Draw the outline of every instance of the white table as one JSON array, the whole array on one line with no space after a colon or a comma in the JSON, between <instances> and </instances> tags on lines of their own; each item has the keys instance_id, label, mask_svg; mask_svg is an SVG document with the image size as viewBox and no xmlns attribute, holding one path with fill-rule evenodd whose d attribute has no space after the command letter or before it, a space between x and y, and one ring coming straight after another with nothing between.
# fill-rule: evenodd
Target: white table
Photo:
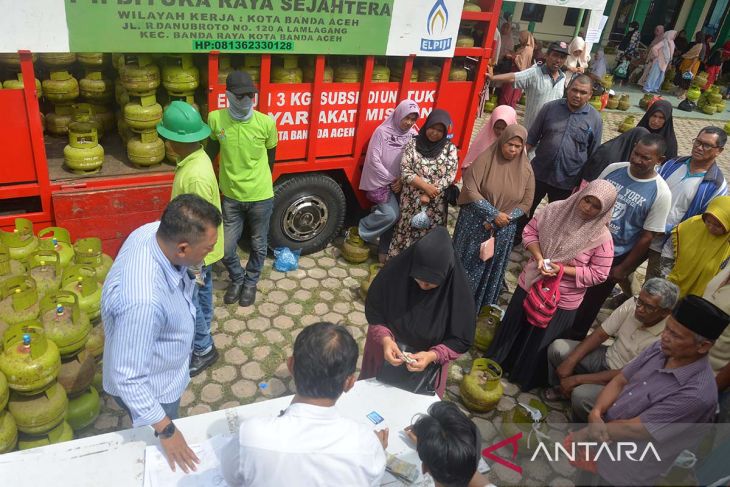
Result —
<instances>
[{"instance_id":1,"label":"white table","mask_svg":"<svg viewBox=\"0 0 730 487\"><path fill-rule=\"evenodd\" d=\"M142 486L144 479L145 449L148 445L158 445L150 427L140 427L39 448L0 455L0 485L20 487L31 486L60 487L125 487ZM416 452L403 436L402 430L411 423L413 416L426 411L430 405L438 400L437 396L416 395L379 383L375 379L357 382L354 388L339 399L337 406L342 415L372 426L366 415L375 409L385 420L376 429L388 426L390 430L388 451L406 461L420 465ZM288 406L293 396L289 396L184 418L174 421L189 443L199 443L217 435L237 433L241 420L253 416L277 414ZM386 473L383 485L393 486L402 484Z\"/></svg>"}]
</instances>

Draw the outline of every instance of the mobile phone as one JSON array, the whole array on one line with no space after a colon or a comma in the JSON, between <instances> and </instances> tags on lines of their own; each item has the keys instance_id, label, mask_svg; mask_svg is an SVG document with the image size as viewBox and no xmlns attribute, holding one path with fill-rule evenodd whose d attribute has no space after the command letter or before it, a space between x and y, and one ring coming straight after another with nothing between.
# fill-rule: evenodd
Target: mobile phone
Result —
<instances>
[{"instance_id":1,"label":"mobile phone","mask_svg":"<svg viewBox=\"0 0 730 487\"><path fill-rule=\"evenodd\" d=\"M549 271L551 271L552 270L551 261L550 259L544 259L543 262L543 266L544 270Z\"/></svg>"},{"instance_id":2,"label":"mobile phone","mask_svg":"<svg viewBox=\"0 0 730 487\"><path fill-rule=\"evenodd\" d=\"M384 418L379 414L375 411L373 411L367 414L367 418L375 425L379 424L384 421Z\"/></svg>"}]
</instances>

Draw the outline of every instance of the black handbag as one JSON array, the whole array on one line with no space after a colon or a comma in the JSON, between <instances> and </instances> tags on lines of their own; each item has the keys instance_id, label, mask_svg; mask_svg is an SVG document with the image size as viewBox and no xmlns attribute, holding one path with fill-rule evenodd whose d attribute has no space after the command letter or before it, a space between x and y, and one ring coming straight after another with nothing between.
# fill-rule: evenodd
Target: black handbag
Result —
<instances>
[{"instance_id":1,"label":"black handbag","mask_svg":"<svg viewBox=\"0 0 730 487\"><path fill-rule=\"evenodd\" d=\"M376 378L381 382L415 394L434 396L441 381L441 372L442 366L435 362L430 363L423 371L417 372L409 372L405 364L398 366L394 366L384 360L382 367ZM405 345L398 343L399 349L404 352L415 353L416 351Z\"/></svg>"}]
</instances>

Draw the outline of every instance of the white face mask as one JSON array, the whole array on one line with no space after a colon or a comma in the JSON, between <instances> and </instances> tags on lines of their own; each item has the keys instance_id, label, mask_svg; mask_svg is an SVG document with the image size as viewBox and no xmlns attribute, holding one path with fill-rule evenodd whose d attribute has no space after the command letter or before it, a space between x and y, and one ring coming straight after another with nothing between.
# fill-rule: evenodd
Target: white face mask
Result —
<instances>
[{"instance_id":1,"label":"white face mask","mask_svg":"<svg viewBox=\"0 0 730 487\"><path fill-rule=\"evenodd\" d=\"M229 104L229 113L233 119L241 121L249 119L252 114L253 100L251 97L245 96L239 99L231 92L227 91L226 93Z\"/></svg>"}]
</instances>

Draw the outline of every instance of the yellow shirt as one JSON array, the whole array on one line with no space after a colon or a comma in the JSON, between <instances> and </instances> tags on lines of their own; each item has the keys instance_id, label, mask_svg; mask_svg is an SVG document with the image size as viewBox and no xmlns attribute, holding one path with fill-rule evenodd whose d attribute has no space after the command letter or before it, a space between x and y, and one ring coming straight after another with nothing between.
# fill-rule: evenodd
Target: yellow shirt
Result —
<instances>
[{"instance_id":1,"label":"yellow shirt","mask_svg":"<svg viewBox=\"0 0 730 487\"><path fill-rule=\"evenodd\" d=\"M607 363L612 370L617 370L621 369L648 347L659 339L666 323L666 318L653 326L647 328L635 318L634 313L636 306L633 299L629 299L618 308L601 324L601 328L610 336L616 337L614 343L608 347L606 354Z\"/></svg>"},{"instance_id":2,"label":"yellow shirt","mask_svg":"<svg viewBox=\"0 0 730 487\"><path fill-rule=\"evenodd\" d=\"M215 206L219 211L221 210L220 193L214 171L210 159L202 147L177 163L173 185L171 199L183 194L196 194ZM204 259L204 265L210 265L220 260L224 253L224 237L222 223L218 228L218 239L213 249Z\"/></svg>"},{"instance_id":3,"label":"yellow shirt","mask_svg":"<svg viewBox=\"0 0 730 487\"><path fill-rule=\"evenodd\" d=\"M221 109L209 113L208 123L212 131L210 138L220 142L220 189L226 197L242 202L253 202L266 200L274 197L272 176L268 162L267 150L276 147L279 138L274 118L256 111L250 119L245 121L236 121L230 117L228 109Z\"/></svg>"}]
</instances>

